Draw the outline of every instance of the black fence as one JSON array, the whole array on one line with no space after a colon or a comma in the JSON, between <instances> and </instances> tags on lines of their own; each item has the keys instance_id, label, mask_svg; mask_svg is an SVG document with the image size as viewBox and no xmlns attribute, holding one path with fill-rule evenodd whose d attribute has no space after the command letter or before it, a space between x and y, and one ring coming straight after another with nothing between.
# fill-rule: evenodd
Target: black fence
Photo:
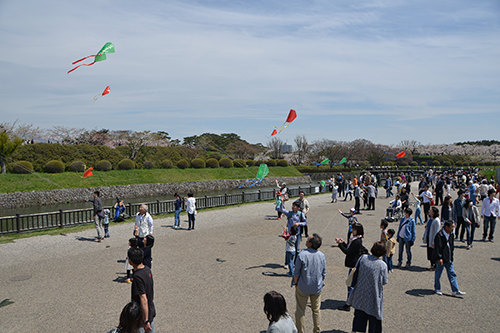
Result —
<instances>
[{"instance_id":1,"label":"black fence","mask_svg":"<svg viewBox=\"0 0 500 333\"><path fill-rule=\"evenodd\" d=\"M23 215L17 214L14 216L0 217L0 235L25 232L48 229L59 228L83 224L93 223L93 207L88 209L70 210L60 210L56 212ZM274 190L266 190L268 191L246 192L213 196L196 197L196 209L219 207L243 203L274 200L276 195ZM132 216L136 215L139 211L139 207L143 204L147 204L149 214L154 215L172 213L175 211L174 204L174 200L134 204L128 203L126 210L127 215ZM310 185L302 187L288 189L289 197L296 197L301 190L307 195L319 193L317 186ZM114 207L103 207L110 210L110 217L114 216Z\"/></svg>"}]
</instances>

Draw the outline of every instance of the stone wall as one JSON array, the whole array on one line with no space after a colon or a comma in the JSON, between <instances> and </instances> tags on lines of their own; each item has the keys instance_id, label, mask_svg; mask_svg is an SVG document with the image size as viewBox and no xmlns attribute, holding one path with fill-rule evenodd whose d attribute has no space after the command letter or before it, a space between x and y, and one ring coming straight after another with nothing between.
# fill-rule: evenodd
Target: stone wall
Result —
<instances>
[{"instance_id":1,"label":"stone wall","mask_svg":"<svg viewBox=\"0 0 500 333\"><path fill-rule=\"evenodd\" d=\"M83 188L65 189L41 191L33 191L9 193L0 193L0 209L10 209L20 207L24 207L71 202L85 202L85 200L91 198L94 191L99 190L103 199L126 198L168 195L172 195L176 192L182 195L190 192L197 193L211 191L220 191L237 188L246 180L216 180L212 181L201 181L177 183L128 185L122 186L118 186ZM310 184L312 181L308 175L304 177L281 177L277 179L280 183L285 182L289 185ZM251 188L276 186L275 178L266 178L260 183Z\"/></svg>"}]
</instances>

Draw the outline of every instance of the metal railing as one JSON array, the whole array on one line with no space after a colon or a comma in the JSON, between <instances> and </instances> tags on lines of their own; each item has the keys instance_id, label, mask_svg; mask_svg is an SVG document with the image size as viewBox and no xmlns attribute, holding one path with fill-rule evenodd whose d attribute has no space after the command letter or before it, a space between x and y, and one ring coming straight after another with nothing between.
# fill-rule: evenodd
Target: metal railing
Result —
<instances>
[{"instance_id":1,"label":"metal railing","mask_svg":"<svg viewBox=\"0 0 500 333\"><path fill-rule=\"evenodd\" d=\"M10 234L57 228L62 228L69 226L92 223L94 221L93 214L93 208L70 210L60 210L56 212L52 212L22 215L18 214L14 216L0 217L0 235ZM200 209L227 206L244 203L253 202L274 200L276 195L274 190L259 191L255 192L244 192L233 194L228 194L213 196L196 197L196 208ZM139 211L139 207L143 204L147 204L149 213L153 215L173 213L175 211L174 200L167 201L159 201L126 205L126 212L128 216L135 216ZM301 190L307 195L320 193L317 186L309 185L301 187L288 189L288 193L289 197L296 197ZM113 207L103 207L110 210L110 216L114 216L115 211Z\"/></svg>"}]
</instances>

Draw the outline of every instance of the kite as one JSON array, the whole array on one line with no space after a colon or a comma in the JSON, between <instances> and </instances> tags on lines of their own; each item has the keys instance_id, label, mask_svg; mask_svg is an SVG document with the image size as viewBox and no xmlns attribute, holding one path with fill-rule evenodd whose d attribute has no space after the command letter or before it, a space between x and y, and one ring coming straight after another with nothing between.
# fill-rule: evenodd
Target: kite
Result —
<instances>
[{"instance_id":1,"label":"kite","mask_svg":"<svg viewBox=\"0 0 500 333\"><path fill-rule=\"evenodd\" d=\"M290 123L294 121L297 117L296 111L292 109L291 109L286 120L282 126L278 127L274 127L274 129L271 135L272 136L276 135L280 133L287 127L291 124Z\"/></svg>"},{"instance_id":2,"label":"kite","mask_svg":"<svg viewBox=\"0 0 500 333\"><path fill-rule=\"evenodd\" d=\"M391 152L385 152L385 154L387 154L391 155L391 154L395 156L395 158L389 158L389 160L396 160L402 158L406 155L405 151L403 151L397 154L395 154Z\"/></svg>"},{"instance_id":3,"label":"kite","mask_svg":"<svg viewBox=\"0 0 500 333\"><path fill-rule=\"evenodd\" d=\"M254 179L248 180L240 186L237 188L242 188L246 183L254 181L254 183L248 186L251 187L256 184L262 182L262 180L266 177L269 172L269 168L268 168L267 164L263 163L265 164L261 164L258 171L256 176Z\"/></svg>"},{"instance_id":4,"label":"kite","mask_svg":"<svg viewBox=\"0 0 500 333\"><path fill-rule=\"evenodd\" d=\"M317 166L326 165L330 162L329 158L326 158L326 159L321 162L322 163L314 162L313 163Z\"/></svg>"},{"instance_id":5,"label":"kite","mask_svg":"<svg viewBox=\"0 0 500 333\"><path fill-rule=\"evenodd\" d=\"M95 57L93 62L88 64L83 64L79 65L67 72L68 74L73 71L82 66L90 66L96 63L97 62L106 60L106 53L115 53L115 49L113 44L111 42L107 42L97 53L98 54L88 56L76 61L72 63L73 65L79 62L92 57Z\"/></svg>"},{"instance_id":6,"label":"kite","mask_svg":"<svg viewBox=\"0 0 500 333\"><path fill-rule=\"evenodd\" d=\"M93 175L92 171L93 169L93 167L90 167L89 169L84 172L83 177L84 178L89 177Z\"/></svg>"},{"instance_id":7,"label":"kite","mask_svg":"<svg viewBox=\"0 0 500 333\"><path fill-rule=\"evenodd\" d=\"M340 165L346 162L347 161L345 157L338 163L331 163L334 165Z\"/></svg>"},{"instance_id":8,"label":"kite","mask_svg":"<svg viewBox=\"0 0 500 333\"><path fill-rule=\"evenodd\" d=\"M402 152L396 155L396 156L398 159L403 158L406 154L403 150Z\"/></svg>"},{"instance_id":9,"label":"kite","mask_svg":"<svg viewBox=\"0 0 500 333\"><path fill-rule=\"evenodd\" d=\"M105 95L109 94L110 90L110 88L108 85L103 92L104 93L99 94L94 97L94 102L100 97L104 96Z\"/></svg>"},{"instance_id":10,"label":"kite","mask_svg":"<svg viewBox=\"0 0 500 333\"><path fill-rule=\"evenodd\" d=\"M323 180L322 180L319 182L322 187L321 193L322 191L323 193L326 189L326 182Z\"/></svg>"}]
</instances>

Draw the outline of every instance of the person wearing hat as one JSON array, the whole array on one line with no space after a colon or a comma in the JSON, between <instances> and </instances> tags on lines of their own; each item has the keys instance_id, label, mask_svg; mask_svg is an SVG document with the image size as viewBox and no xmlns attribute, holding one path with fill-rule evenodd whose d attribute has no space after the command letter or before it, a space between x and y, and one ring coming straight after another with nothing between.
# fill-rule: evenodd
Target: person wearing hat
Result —
<instances>
[{"instance_id":1,"label":"person wearing hat","mask_svg":"<svg viewBox=\"0 0 500 333\"><path fill-rule=\"evenodd\" d=\"M347 238L349 241L352 232L352 228L354 224L358 222L356 215L356 210L355 208L351 208L349 214L345 213L343 213L340 209L338 210L341 215L348 219L348 226L349 226L348 230L348 234Z\"/></svg>"}]
</instances>

